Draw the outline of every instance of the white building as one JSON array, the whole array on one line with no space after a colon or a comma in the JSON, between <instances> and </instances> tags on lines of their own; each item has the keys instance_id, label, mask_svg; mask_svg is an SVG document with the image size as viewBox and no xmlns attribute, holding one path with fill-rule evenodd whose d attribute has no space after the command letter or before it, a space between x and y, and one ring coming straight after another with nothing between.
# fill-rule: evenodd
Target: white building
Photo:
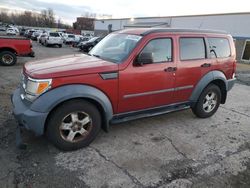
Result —
<instances>
[{"instance_id":1,"label":"white building","mask_svg":"<svg viewBox=\"0 0 250 188\"><path fill-rule=\"evenodd\" d=\"M120 30L125 28L146 27L159 27L182 28L191 28L221 30L227 31L229 33L236 39L237 56L237 60L243 62L250 63L250 12L245 13L234 13L222 14L200 15L182 16L160 17L153 17L131 18L113 19L95 20L95 34L99 35L108 33L110 31Z\"/></svg>"}]
</instances>

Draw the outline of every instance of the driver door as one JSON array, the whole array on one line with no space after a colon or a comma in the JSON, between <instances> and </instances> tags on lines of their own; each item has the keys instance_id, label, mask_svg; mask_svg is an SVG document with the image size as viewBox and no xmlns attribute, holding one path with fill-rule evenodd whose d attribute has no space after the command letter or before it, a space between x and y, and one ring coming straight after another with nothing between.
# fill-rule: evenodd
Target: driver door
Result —
<instances>
[{"instance_id":1,"label":"driver door","mask_svg":"<svg viewBox=\"0 0 250 188\"><path fill-rule=\"evenodd\" d=\"M136 58L131 62L127 68L119 72L119 94L118 113L134 111L166 105L172 103L173 99L174 88L175 78L176 64L173 60L173 39L168 37L166 38L154 38L149 40L136 57L144 56L142 54L152 54L152 61L151 61L136 63Z\"/></svg>"}]
</instances>

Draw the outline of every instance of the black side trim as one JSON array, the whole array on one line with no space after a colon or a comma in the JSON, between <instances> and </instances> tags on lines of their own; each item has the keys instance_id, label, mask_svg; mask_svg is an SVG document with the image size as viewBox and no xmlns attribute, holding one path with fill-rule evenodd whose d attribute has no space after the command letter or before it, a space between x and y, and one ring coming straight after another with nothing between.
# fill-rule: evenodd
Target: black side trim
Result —
<instances>
[{"instance_id":1,"label":"black side trim","mask_svg":"<svg viewBox=\"0 0 250 188\"><path fill-rule=\"evenodd\" d=\"M124 113L114 115L111 121L109 122L112 124L120 123L137 119L159 115L168 113L172 112L186 109L190 108L190 102L183 102L181 103L177 103L169 105L152 108L143 110L136 111Z\"/></svg>"},{"instance_id":2,"label":"black side trim","mask_svg":"<svg viewBox=\"0 0 250 188\"><path fill-rule=\"evenodd\" d=\"M118 78L118 72L110 72L108 73L100 73L100 75L103 80L116 79Z\"/></svg>"}]
</instances>

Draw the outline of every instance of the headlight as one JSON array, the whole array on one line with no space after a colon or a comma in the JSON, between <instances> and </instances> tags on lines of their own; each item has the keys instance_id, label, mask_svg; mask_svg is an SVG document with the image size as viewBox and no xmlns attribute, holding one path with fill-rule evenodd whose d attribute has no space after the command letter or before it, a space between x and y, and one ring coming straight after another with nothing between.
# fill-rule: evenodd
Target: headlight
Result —
<instances>
[{"instance_id":1,"label":"headlight","mask_svg":"<svg viewBox=\"0 0 250 188\"><path fill-rule=\"evenodd\" d=\"M52 79L41 79L43 80L37 79L27 78L26 83L24 80L22 85L25 92L24 96L21 98L26 98L27 100L32 101L45 92L50 89L52 81Z\"/></svg>"}]
</instances>

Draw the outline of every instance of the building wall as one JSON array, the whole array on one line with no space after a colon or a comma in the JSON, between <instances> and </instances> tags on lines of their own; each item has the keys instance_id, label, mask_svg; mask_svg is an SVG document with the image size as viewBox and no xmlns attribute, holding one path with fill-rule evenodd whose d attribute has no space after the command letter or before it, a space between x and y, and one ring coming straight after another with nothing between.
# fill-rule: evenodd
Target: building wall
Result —
<instances>
[{"instance_id":1,"label":"building wall","mask_svg":"<svg viewBox=\"0 0 250 188\"><path fill-rule=\"evenodd\" d=\"M94 29L94 20L93 18L79 17L78 17L76 22L73 23L74 30L75 29L82 30L86 30L93 31Z\"/></svg>"},{"instance_id":2,"label":"building wall","mask_svg":"<svg viewBox=\"0 0 250 188\"><path fill-rule=\"evenodd\" d=\"M245 45L245 41L247 40L242 39L238 39L235 41L236 53L236 58L238 62L244 62L240 59L242 59L242 56Z\"/></svg>"},{"instance_id":3,"label":"building wall","mask_svg":"<svg viewBox=\"0 0 250 188\"><path fill-rule=\"evenodd\" d=\"M129 19L121 19L95 20L94 26L96 30L101 31L105 31L108 29L108 25L112 23L112 30L119 30L124 28L124 26L132 23L143 22L164 22L169 23L170 27L175 28L192 28L209 29L224 30L228 32L233 36L250 37L250 13L241 13L237 14L233 14L211 15L190 16L170 17L166 17L144 18L135 18L133 22Z\"/></svg>"}]
</instances>

